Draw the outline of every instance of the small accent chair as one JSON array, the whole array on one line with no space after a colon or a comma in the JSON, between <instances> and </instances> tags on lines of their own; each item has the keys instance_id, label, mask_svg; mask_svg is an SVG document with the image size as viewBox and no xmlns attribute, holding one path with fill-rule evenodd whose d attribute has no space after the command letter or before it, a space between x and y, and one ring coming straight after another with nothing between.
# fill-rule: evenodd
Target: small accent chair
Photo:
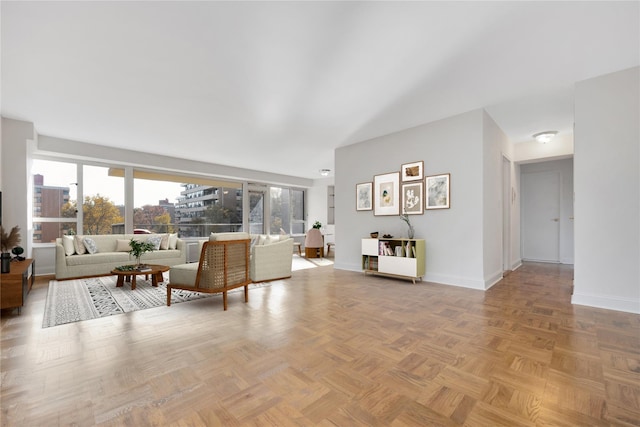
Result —
<instances>
[{"instance_id":1,"label":"small accent chair","mask_svg":"<svg viewBox=\"0 0 640 427\"><path fill-rule=\"evenodd\" d=\"M223 308L227 311L227 291L244 286L244 294L245 302L248 302L248 286L251 282L249 274L249 254L250 238L231 240L212 240L204 242L201 252L199 263L184 264L172 266L170 270L170 280L167 286L167 306L171 306L171 289L180 289L197 292L214 293L223 292Z\"/></svg>"},{"instance_id":2,"label":"small accent chair","mask_svg":"<svg viewBox=\"0 0 640 427\"><path fill-rule=\"evenodd\" d=\"M324 239L322 234L319 229L311 228L307 233L305 240L305 256L308 258L324 258Z\"/></svg>"}]
</instances>

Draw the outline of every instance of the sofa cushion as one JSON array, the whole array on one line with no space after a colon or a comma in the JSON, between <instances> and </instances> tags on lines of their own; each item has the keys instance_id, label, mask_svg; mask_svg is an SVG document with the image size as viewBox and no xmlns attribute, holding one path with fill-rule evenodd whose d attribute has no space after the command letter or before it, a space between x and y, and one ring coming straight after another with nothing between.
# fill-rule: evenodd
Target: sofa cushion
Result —
<instances>
[{"instance_id":1,"label":"sofa cushion","mask_svg":"<svg viewBox=\"0 0 640 427\"><path fill-rule=\"evenodd\" d=\"M280 239L278 235L269 235L267 236L264 244L267 245L280 241Z\"/></svg>"},{"instance_id":2,"label":"sofa cushion","mask_svg":"<svg viewBox=\"0 0 640 427\"><path fill-rule=\"evenodd\" d=\"M80 235L75 235L74 238L74 245L75 253L81 255L86 253L86 247L85 247L83 242L84 236Z\"/></svg>"},{"instance_id":3,"label":"sofa cushion","mask_svg":"<svg viewBox=\"0 0 640 427\"><path fill-rule=\"evenodd\" d=\"M115 251L118 252L129 252L131 249L130 240L118 239L116 241L116 247Z\"/></svg>"},{"instance_id":4,"label":"sofa cushion","mask_svg":"<svg viewBox=\"0 0 640 427\"><path fill-rule=\"evenodd\" d=\"M249 234L245 232L228 232L224 233L211 233L209 241L220 241L239 240L250 239Z\"/></svg>"},{"instance_id":5,"label":"sofa cushion","mask_svg":"<svg viewBox=\"0 0 640 427\"><path fill-rule=\"evenodd\" d=\"M291 235L283 234L268 235L262 234L250 234L251 242L251 246L260 245L266 245L275 243L289 239Z\"/></svg>"},{"instance_id":6,"label":"sofa cushion","mask_svg":"<svg viewBox=\"0 0 640 427\"><path fill-rule=\"evenodd\" d=\"M185 285L194 286L196 279L199 263L190 263L184 264L175 265L170 268L169 277L169 283L174 284L180 284Z\"/></svg>"},{"instance_id":7,"label":"sofa cushion","mask_svg":"<svg viewBox=\"0 0 640 427\"><path fill-rule=\"evenodd\" d=\"M63 235L62 238L62 243L65 253L66 256L70 256L74 254L75 254L74 237L74 236Z\"/></svg>"},{"instance_id":8,"label":"sofa cushion","mask_svg":"<svg viewBox=\"0 0 640 427\"><path fill-rule=\"evenodd\" d=\"M98 249L96 243L93 239L89 237L86 237L83 239L83 243L86 249L89 254L94 254L98 252Z\"/></svg>"},{"instance_id":9,"label":"sofa cushion","mask_svg":"<svg viewBox=\"0 0 640 427\"><path fill-rule=\"evenodd\" d=\"M117 252L104 252L106 253L86 254L66 257L66 262L68 266L88 265L109 263L116 262L127 263L129 260L129 256L127 253Z\"/></svg>"},{"instance_id":10,"label":"sofa cushion","mask_svg":"<svg viewBox=\"0 0 640 427\"><path fill-rule=\"evenodd\" d=\"M169 258L175 256L179 256L180 252L179 250L166 250L162 251L159 250L155 251L147 252L142 255L142 261L145 262L153 263L153 260L160 259L164 259Z\"/></svg>"}]
</instances>

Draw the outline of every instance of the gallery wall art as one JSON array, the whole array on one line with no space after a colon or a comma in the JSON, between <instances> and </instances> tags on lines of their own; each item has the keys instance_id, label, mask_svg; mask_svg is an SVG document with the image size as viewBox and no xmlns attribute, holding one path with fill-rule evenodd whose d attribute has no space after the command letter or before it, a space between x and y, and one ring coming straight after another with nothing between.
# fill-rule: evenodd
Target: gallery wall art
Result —
<instances>
[{"instance_id":1,"label":"gallery wall art","mask_svg":"<svg viewBox=\"0 0 640 427\"><path fill-rule=\"evenodd\" d=\"M400 190L399 186L400 180L400 175L398 171L390 173L374 176L374 191L373 195L374 207L374 215L400 215Z\"/></svg>"},{"instance_id":2,"label":"gallery wall art","mask_svg":"<svg viewBox=\"0 0 640 427\"><path fill-rule=\"evenodd\" d=\"M426 210L435 209L446 209L450 208L450 173L430 176L426 176Z\"/></svg>"}]
</instances>

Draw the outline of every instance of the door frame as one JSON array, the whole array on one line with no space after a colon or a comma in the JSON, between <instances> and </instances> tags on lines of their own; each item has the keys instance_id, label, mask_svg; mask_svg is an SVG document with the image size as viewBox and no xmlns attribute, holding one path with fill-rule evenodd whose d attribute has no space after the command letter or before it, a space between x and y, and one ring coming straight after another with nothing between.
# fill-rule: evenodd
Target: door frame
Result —
<instances>
[{"instance_id":1,"label":"door frame","mask_svg":"<svg viewBox=\"0 0 640 427\"><path fill-rule=\"evenodd\" d=\"M511 208L514 201L515 192L512 188L511 177L512 162L504 152L502 155L502 264L503 272L507 272L512 270L511 255L511 229L512 221L511 214L512 210Z\"/></svg>"}]
</instances>

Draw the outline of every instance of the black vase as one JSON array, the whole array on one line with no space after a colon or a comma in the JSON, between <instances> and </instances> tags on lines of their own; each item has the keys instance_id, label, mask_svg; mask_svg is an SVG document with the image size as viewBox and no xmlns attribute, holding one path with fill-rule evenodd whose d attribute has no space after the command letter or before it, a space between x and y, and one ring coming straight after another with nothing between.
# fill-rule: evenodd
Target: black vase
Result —
<instances>
[{"instance_id":1,"label":"black vase","mask_svg":"<svg viewBox=\"0 0 640 427\"><path fill-rule=\"evenodd\" d=\"M1 256L1 272L4 273L9 273L10 271L10 265L11 257L10 253L2 253Z\"/></svg>"}]
</instances>

